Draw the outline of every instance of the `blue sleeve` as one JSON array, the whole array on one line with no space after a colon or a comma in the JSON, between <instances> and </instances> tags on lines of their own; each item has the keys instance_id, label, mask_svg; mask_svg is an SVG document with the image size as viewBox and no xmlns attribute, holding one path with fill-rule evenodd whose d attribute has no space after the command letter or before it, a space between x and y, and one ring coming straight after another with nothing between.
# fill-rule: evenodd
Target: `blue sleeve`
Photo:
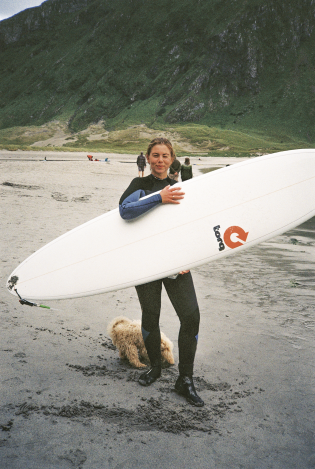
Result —
<instances>
[{"instance_id":1,"label":"blue sleeve","mask_svg":"<svg viewBox=\"0 0 315 469\"><path fill-rule=\"evenodd\" d=\"M141 189L139 189L127 197L123 201L119 206L119 211L122 218L126 220L130 220L135 218L145 213L153 208L159 204L162 203L162 199L159 193L153 195L145 199L140 198L145 196L145 192Z\"/></svg>"}]
</instances>

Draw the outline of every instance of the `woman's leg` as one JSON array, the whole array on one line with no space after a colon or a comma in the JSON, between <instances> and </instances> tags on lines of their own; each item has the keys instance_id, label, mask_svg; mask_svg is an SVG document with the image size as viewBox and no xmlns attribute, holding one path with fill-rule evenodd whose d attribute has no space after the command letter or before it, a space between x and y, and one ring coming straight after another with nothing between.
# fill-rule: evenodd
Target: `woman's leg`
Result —
<instances>
[{"instance_id":1,"label":"woman's leg","mask_svg":"<svg viewBox=\"0 0 315 469\"><path fill-rule=\"evenodd\" d=\"M190 272L186 274L180 275L174 280L167 278L163 280L166 290L180 321L180 328L178 341L179 353L179 368L180 374L184 374L192 376L193 372L193 366L197 345L200 317L199 309L191 274Z\"/></svg>"},{"instance_id":2,"label":"woman's leg","mask_svg":"<svg viewBox=\"0 0 315 469\"><path fill-rule=\"evenodd\" d=\"M193 381L193 368L195 355L197 346L200 318L199 309L191 274L190 272L186 274L180 275L174 280L170 279L163 279L164 286L180 320L180 329L178 342L179 352L179 377L176 382L175 387L176 391L185 397L189 403L200 407L204 405L203 400L197 395Z\"/></svg>"},{"instance_id":3,"label":"woman's leg","mask_svg":"<svg viewBox=\"0 0 315 469\"><path fill-rule=\"evenodd\" d=\"M152 384L161 374L161 339L159 323L161 304L161 298L162 280L152 282L137 286L136 288L142 311L142 333L145 345L151 364L151 369L147 372L141 375L139 379L139 383L145 386Z\"/></svg>"}]
</instances>

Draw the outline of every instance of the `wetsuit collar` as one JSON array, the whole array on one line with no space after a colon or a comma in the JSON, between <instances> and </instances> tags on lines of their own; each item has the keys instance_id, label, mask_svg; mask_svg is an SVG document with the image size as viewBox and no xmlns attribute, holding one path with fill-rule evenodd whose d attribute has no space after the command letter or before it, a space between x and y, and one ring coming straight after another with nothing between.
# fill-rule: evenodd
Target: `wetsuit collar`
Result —
<instances>
[{"instance_id":1,"label":"wetsuit collar","mask_svg":"<svg viewBox=\"0 0 315 469\"><path fill-rule=\"evenodd\" d=\"M159 181L163 181L167 179L168 179L168 175L166 178L161 179L157 177L152 174L150 175L155 179Z\"/></svg>"}]
</instances>

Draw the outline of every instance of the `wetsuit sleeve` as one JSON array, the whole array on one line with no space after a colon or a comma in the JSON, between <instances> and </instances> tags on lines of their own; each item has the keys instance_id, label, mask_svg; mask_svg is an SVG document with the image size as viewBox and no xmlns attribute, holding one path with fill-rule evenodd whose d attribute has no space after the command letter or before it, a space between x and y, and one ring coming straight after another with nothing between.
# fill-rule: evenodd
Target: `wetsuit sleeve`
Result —
<instances>
[{"instance_id":1,"label":"wetsuit sleeve","mask_svg":"<svg viewBox=\"0 0 315 469\"><path fill-rule=\"evenodd\" d=\"M146 195L144 190L139 189L124 199L122 203L119 204L119 211L122 218L126 220L130 220L135 218L145 213L153 208L162 202L162 196L158 193L144 199L140 199Z\"/></svg>"},{"instance_id":2,"label":"wetsuit sleeve","mask_svg":"<svg viewBox=\"0 0 315 469\"><path fill-rule=\"evenodd\" d=\"M120 204L129 196L133 193L141 188L140 184L141 178L134 178L131 182L127 189L124 192L120 198L119 203Z\"/></svg>"}]
</instances>

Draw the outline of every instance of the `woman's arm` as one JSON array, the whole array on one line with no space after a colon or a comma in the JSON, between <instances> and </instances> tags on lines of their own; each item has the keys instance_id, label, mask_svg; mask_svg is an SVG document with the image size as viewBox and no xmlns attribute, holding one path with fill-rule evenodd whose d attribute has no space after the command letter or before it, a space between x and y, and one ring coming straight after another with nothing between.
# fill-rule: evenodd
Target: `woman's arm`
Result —
<instances>
[{"instance_id":1,"label":"woman's arm","mask_svg":"<svg viewBox=\"0 0 315 469\"><path fill-rule=\"evenodd\" d=\"M130 220L135 218L145 213L153 208L158 204L162 203L162 196L158 193L144 199L141 199L145 196L145 192L141 189L139 189L124 199L122 203L119 206L119 211L122 218L126 220Z\"/></svg>"},{"instance_id":2,"label":"woman's arm","mask_svg":"<svg viewBox=\"0 0 315 469\"><path fill-rule=\"evenodd\" d=\"M179 200L183 199L184 194L179 187L173 187L169 186L166 187L158 193L153 194L150 197L142 198L146 195L144 190L140 189L136 191L129 195L120 202L119 207L120 214L123 219L128 220L134 219L152 209L161 203L166 204L180 204Z\"/></svg>"}]
</instances>

